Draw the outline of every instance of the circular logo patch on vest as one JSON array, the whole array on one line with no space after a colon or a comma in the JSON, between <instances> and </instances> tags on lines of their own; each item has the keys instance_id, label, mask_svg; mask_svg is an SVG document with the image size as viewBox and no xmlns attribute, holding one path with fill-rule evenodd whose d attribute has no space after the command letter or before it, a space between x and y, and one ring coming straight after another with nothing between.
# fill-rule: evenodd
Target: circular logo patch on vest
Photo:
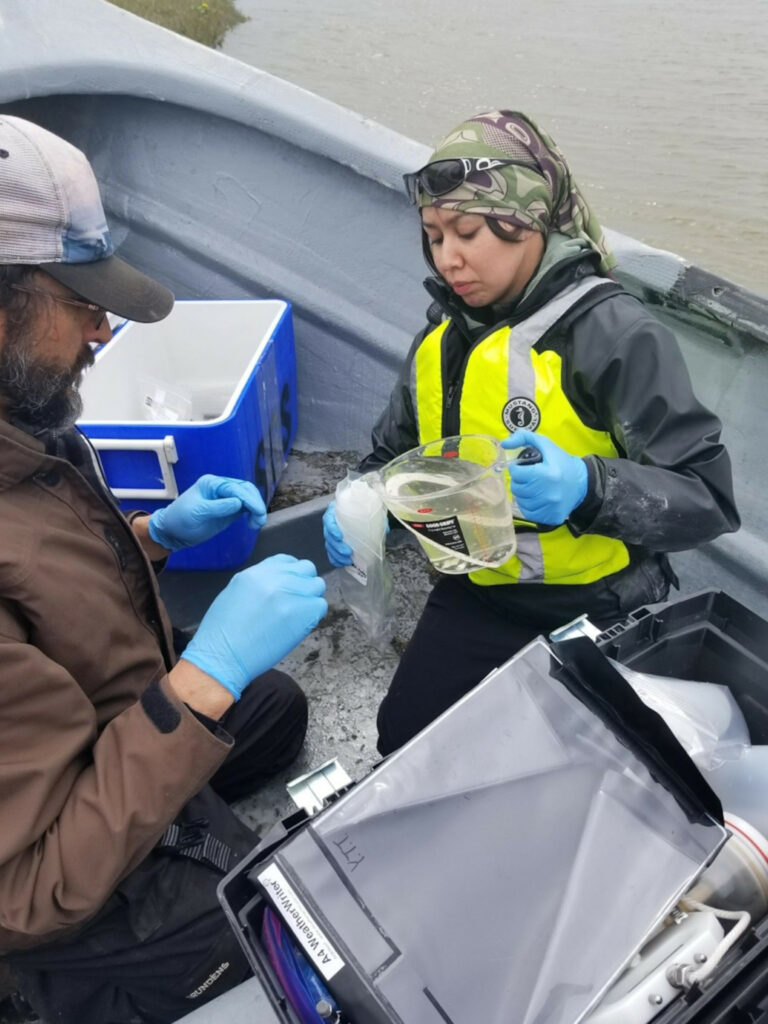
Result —
<instances>
[{"instance_id":1,"label":"circular logo patch on vest","mask_svg":"<svg viewBox=\"0 0 768 1024\"><path fill-rule=\"evenodd\" d=\"M510 432L519 429L535 430L540 422L540 411L535 403L524 397L516 397L509 400L505 405L502 411L502 421Z\"/></svg>"}]
</instances>

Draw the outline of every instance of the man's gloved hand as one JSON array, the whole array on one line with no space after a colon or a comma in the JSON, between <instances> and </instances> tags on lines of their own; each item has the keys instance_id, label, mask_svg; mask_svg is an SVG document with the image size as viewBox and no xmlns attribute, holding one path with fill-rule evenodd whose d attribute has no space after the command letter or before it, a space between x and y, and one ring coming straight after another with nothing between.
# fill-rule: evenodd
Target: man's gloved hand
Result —
<instances>
[{"instance_id":1,"label":"man's gloved hand","mask_svg":"<svg viewBox=\"0 0 768 1024\"><path fill-rule=\"evenodd\" d=\"M335 501L331 500L323 516L323 533L327 555L329 560L334 567L341 567L352 564L352 548L344 541L342 532L338 524L335 513Z\"/></svg>"},{"instance_id":2,"label":"man's gloved hand","mask_svg":"<svg viewBox=\"0 0 768 1024\"><path fill-rule=\"evenodd\" d=\"M542 462L530 465L520 465L510 464L509 469L512 493L522 516L532 522L550 525L561 525L585 498L588 484L588 471L583 459L569 454L547 437L525 430L518 430L500 443L506 449L530 446L541 452Z\"/></svg>"},{"instance_id":3,"label":"man's gloved hand","mask_svg":"<svg viewBox=\"0 0 768 1024\"><path fill-rule=\"evenodd\" d=\"M263 500L254 484L238 479L206 474L167 506L154 512L149 518L148 530L152 541L171 551L193 546L211 538L233 523L243 513L247 513L250 527L255 530L264 525L267 515Z\"/></svg>"},{"instance_id":4,"label":"man's gloved hand","mask_svg":"<svg viewBox=\"0 0 768 1024\"><path fill-rule=\"evenodd\" d=\"M216 679L238 699L252 680L276 664L312 631L328 610L324 595L326 586L310 560L299 560L287 554L277 554L236 574L212 603L181 657Z\"/></svg>"}]
</instances>

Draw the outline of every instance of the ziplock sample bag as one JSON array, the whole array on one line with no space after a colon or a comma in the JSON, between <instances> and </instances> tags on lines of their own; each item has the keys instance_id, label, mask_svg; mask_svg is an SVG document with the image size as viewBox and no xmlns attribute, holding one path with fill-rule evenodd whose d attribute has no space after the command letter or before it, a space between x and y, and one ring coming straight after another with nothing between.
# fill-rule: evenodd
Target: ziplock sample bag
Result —
<instances>
[{"instance_id":1,"label":"ziplock sample bag","mask_svg":"<svg viewBox=\"0 0 768 1024\"><path fill-rule=\"evenodd\" d=\"M345 539L353 551L353 564L340 569L340 585L343 598L372 643L382 646L388 642L392 632L395 607L394 581L386 557L387 509L380 497L364 476L349 472L346 478L338 483L335 492L337 521Z\"/></svg>"},{"instance_id":2,"label":"ziplock sample bag","mask_svg":"<svg viewBox=\"0 0 768 1024\"><path fill-rule=\"evenodd\" d=\"M247 877L258 897L277 911L351 1024L578 1024L724 842L727 834L689 786L681 798L674 778L701 778L662 721L661 728L684 770L666 773L664 758L642 742L634 754L629 737L639 730L604 725L617 710L596 713L576 695L580 684L542 639L537 639L342 797L252 866ZM608 668L608 690L616 685L639 715L660 722L594 647L594 653Z\"/></svg>"}]
</instances>

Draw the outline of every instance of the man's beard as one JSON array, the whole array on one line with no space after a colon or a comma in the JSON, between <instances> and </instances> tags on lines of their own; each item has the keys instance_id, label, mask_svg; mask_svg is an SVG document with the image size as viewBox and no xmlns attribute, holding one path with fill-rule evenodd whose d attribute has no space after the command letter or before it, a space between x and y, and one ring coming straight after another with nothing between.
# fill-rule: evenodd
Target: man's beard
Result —
<instances>
[{"instance_id":1,"label":"man's beard","mask_svg":"<svg viewBox=\"0 0 768 1024\"><path fill-rule=\"evenodd\" d=\"M26 345L21 339L9 334L0 350L0 392L6 400L6 407L9 415L27 425L41 429L62 429L73 425L81 414L83 405L78 389L81 372L93 363L93 354L90 348L86 348L73 367L65 369L50 366L35 360Z\"/></svg>"}]
</instances>

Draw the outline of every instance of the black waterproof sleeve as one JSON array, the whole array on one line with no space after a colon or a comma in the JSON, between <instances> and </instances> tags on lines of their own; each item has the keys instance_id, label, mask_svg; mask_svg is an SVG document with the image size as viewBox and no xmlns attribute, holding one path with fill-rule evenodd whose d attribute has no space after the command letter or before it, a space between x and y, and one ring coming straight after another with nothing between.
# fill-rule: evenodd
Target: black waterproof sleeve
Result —
<instances>
[{"instance_id":1,"label":"black waterproof sleeve","mask_svg":"<svg viewBox=\"0 0 768 1024\"><path fill-rule=\"evenodd\" d=\"M589 483L588 496L567 521L574 533L597 533L660 552L689 549L738 528L741 522L734 501L730 457L720 440L721 422L696 399L676 337L634 298L622 293L599 304L572 325L571 342L564 356L563 383L567 394L583 421L596 429L609 431L624 458L588 457Z\"/></svg>"},{"instance_id":2,"label":"black waterproof sleeve","mask_svg":"<svg viewBox=\"0 0 768 1024\"><path fill-rule=\"evenodd\" d=\"M379 468L397 456L419 444L418 428L411 390L412 365L417 349L427 332L434 328L429 324L415 337L407 357L402 366L386 407L372 429L372 451L359 464L358 471L362 473Z\"/></svg>"}]
</instances>

